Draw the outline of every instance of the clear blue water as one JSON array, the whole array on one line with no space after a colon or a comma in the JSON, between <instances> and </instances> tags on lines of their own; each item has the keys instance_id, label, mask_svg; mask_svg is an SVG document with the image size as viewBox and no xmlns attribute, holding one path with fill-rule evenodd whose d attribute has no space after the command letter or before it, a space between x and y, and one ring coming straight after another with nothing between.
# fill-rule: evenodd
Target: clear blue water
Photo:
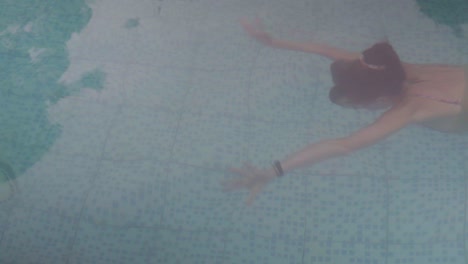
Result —
<instances>
[{"instance_id":1,"label":"clear blue water","mask_svg":"<svg viewBox=\"0 0 468 264\"><path fill-rule=\"evenodd\" d=\"M110 0L30 1L6 0L0 10L0 162L11 166L15 173L10 175L0 168L0 192L7 194L11 187L17 188L8 200L0 202L0 264L91 263L339 263L467 263L466 205L467 137L440 133L417 127L408 128L377 145L348 156L294 172L268 186L250 208L243 204L247 193L223 193L218 182L233 176L225 170L248 160L262 168L309 143L324 138L343 136L371 122L379 113L342 109L329 103L327 96L331 83L328 60L312 55L263 47L247 37L238 23L240 18L261 17L269 31L278 37L301 41L317 40L351 50L362 50L387 36L403 60L422 63L468 64L468 28L463 1L453 0L442 8L433 1L410 1L360 0L347 3L337 0L282 1L248 0Z\"/></svg>"}]
</instances>

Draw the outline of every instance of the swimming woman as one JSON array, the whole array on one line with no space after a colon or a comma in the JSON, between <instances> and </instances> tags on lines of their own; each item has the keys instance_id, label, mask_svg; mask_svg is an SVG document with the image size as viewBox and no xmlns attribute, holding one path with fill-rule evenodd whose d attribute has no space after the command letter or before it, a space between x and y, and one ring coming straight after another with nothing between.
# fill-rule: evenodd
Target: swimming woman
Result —
<instances>
[{"instance_id":1,"label":"swimming woman","mask_svg":"<svg viewBox=\"0 0 468 264\"><path fill-rule=\"evenodd\" d=\"M308 145L280 161L275 161L271 168L259 169L248 163L241 168L232 168L231 171L241 176L223 183L225 191L248 189L250 193L246 202L249 206L265 185L276 178L296 169L313 165L324 160L346 155L379 142L410 124L417 124L445 132L468 132L468 72L468 67L437 64L414 64L401 61L391 45L387 42L377 43L360 53L351 52L320 43L300 43L274 38L262 29L259 20L254 24L244 21L240 22L244 29L250 36L267 46L316 54L327 58L333 61L330 68L334 86L330 89L329 96L331 102L344 107L370 109L387 109L380 117L371 124L346 137L324 140Z\"/></svg>"}]
</instances>

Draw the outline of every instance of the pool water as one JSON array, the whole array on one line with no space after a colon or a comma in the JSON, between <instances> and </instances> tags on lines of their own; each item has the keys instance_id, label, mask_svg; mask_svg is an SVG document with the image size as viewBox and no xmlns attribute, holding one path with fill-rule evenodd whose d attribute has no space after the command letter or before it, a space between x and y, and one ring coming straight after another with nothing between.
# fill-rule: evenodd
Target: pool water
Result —
<instances>
[{"instance_id":1,"label":"pool water","mask_svg":"<svg viewBox=\"0 0 468 264\"><path fill-rule=\"evenodd\" d=\"M239 23L240 18L261 18L267 30L277 37L299 41L319 41L350 50L360 51L381 40L388 39L404 61L468 65L468 4L462 0L440 2L411 0L384 1L296 0L292 1L258 0L71 0L67 1L3 0L0 15L0 263L12 264L143 263L282 263L467 263L466 233L468 136L441 133L417 127L406 128L383 142L352 155L293 172L267 186L251 207L245 206L246 192L224 193L220 181L236 177L226 169L241 166L245 160L263 168L308 144L324 138L342 137L372 122L380 113L361 110L345 110L328 102L328 89L332 84L328 60L313 55L264 47L246 36Z\"/></svg>"}]
</instances>

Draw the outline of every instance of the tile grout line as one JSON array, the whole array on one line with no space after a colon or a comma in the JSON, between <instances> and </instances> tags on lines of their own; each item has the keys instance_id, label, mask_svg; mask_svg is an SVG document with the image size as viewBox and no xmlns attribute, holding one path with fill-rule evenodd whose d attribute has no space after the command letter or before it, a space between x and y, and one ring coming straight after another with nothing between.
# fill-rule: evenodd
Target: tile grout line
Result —
<instances>
[{"instance_id":1,"label":"tile grout line","mask_svg":"<svg viewBox=\"0 0 468 264\"><path fill-rule=\"evenodd\" d=\"M464 192L464 215L463 232L462 236L463 240L462 246L463 245L464 256L464 260L466 264L468 264L468 254L466 246L467 235L466 231L467 231L467 203L467 183L468 183L466 179L467 175L467 168L463 161L464 160L466 159L467 155L467 154L464 147L463 149L464 153L462 161L460 165L462 166L463 172ZM461 145L467 145L465 144L467 143L463 144Z\"/></svg>"},{"instance_id":2,"label":"tile grout line","mask_svg":"<svg viewBox=\"0 0 468 264\"><path fill-rule=\"evenodd\" d=\"M390 174L388 168L388 159L387 154L388 156L388 150L384 144L382 147L383 149L385 160L384 168L385 172L385 178L384 182L385 186L385 194L386 221L385 226L386 230L385 243L385 264L388 264L389 260L388 261L389 252L389 248L390 226Z\"/></svg>"},{"instance_id":3,"label":"tile grout line","mask_svg":"<svg viewBox=\"0 0 468 264\"><path fill-rule=\"evenodd\" d=\"M182 119L187 110L185 107L185 102L188 98L189 94L193 89L193 80L196 68L189 67L185 70L188 70L189 78L188 76L187 85L188 86L183 96L184 97L182 101L184 102L181 107L178 111L176 111L177 115L177 119L175 127L173 131L174 134L172 138L173 142L170 148L170 152L168 158L169 163L173 164L177 163L174 158L174 150L179 134ZM167 187L163 189L161 194L164 206L169 202L167 200L169 188L170 183L168 175L163 171L164 175L162 175L163 179L163 183ZM165 211L167 207L163 206L161 210L161 214L159 219L160 223L164 223L166 219ZM181 228L182 227L178 227L174 230L178 233L183 232ZM193 54L197 53L198 46L195 46ZM156 228L157 230L166 229L160 226ZM146 257L150 257L153 255L149 252ZM193 56L190 60L194 60ZM168 168L167 165L163 167ZM193 30L190 31L193 32Z\"/></svg>"},{"instance_id":4,"label":"tile grout line","mask_svg":"<svg viewBox=\"0 0 468 264\"><path fill-rule=\"evenodd\" d=\"M304 220L304 229L302 245L303 246L302 253L301 262L302 264L306 264L305 257L306 251L307 233L308 219L308 215L306 212ZM304 179L305 183L305 197L303 198L306 202L305 206L306 205L307 206L309 199L309 187L308 189L309 183L309 178L308 176L304 176L307 177Z\"/></svg>"},{"instance_id":5,"label":"tile grout line","mask_svg":"<svg viewBox=\"0 0 468 264\"><path fill-rule=\"evenodd\" d=\"M78 216L77 216L73 225L74 231L73 237L70 241L67 250L67 254L65 254L66 258L65 262L66 264L70 263L71 259L73 256L73 250L76 244L77 239L79 232L79 226L81 222L83 217L83 213L86 207L86 202L91 192L95 188L94 183L99 175L101 168L102 164L104 160L105 151L110 133L116 122L115 119L109 126L107 130L106 136L102 148L100 158L96 160L97 162L96 164L95 177L93 177L91 181L91 185L87 191L86 191L83 199L83 203L79 212ZM114 117L119 114L122 110L124 104L120 104L117 108L117 110Z\"/></svg>"},{"instance_id":6,"label":"tile grout line","mask_svg":"<svg viewBox=\"0 0 468 264\"><path fill-rule=\"evenodd\" d=\"M251 116L250 97L251 99L250 94L252 86L252 78L256 63L260 53L260 48L258 47L253 58L253 61L249 68L248 75L248 80L246 84L247 86L247 102L246 100L247 108L247 116L245 117L245 121L248 125L252 120ZM225 259L227 258L226 251L227 253L228 239L229 241L228 235L233 232L232 228L231 230L228 230L225 234L225 238L223 242L223 258ZM247 129L251 127L249 124L247 127L246 136L246 140L249 141L250 139L249 134L250 136L250 130ZM243 206L237 213L241 215L247 210L245 206ZM234 207L230 213L231 215L231 220L233 221L235 213L236 208ZM248 157L248 153L246 153L247 158ZM243 151L247 151L249 150L245 150Z\"/></svg>"}]
</instances>

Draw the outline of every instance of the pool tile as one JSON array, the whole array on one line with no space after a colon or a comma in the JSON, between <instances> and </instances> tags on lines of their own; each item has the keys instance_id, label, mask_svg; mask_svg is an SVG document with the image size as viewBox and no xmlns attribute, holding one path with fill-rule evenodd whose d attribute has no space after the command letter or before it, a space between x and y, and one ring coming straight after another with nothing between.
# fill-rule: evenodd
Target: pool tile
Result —
<instances>
[{"instance_id":1,"label":"pool tile","mask_svg":"<svg viewBox=\"0 0 468 264\"><path fill-rule=\"evenodd\" d=\"M124 107L113 120L113 124L106 135L105 148L103 156L105 159L120 160L156 159L162 161L170 159L179 117L178 113L158 109L141 107Z\"/></svg>"},{"instance_id":2,"label":"pool tile","mask_svg":"<svg viewBox=\"0 0 468 264\"><path fill-rule=\"evenodd\" d=\"M129 65L126 71L127 75L125 82L125 88L123 92L125 98L124 104L130 106L135 106L153 108L162 108L174 111L179 111L183 110L187 95L192 88L191 82L192 70L172 68L163 66L158 67L156 66L134 64L136 65Z\"/></svg>"},{"instance_id":3,"label":"pool tile","mask_svg":"<svg viewBox=\"0 0 468 264\"><path fill-rule=\"evenodd\" d=\"M307 223L306 233L308 238L317 241L346 242L364 243L368 244L375 243L384 243L387 238L387 186L384 179L372 177L344 176L317 176L311 175L308 179L307 185L308 201L305 207Z\"/></svg>"},{"instance_id":4,"label":"pool tile","mask_svg":"<svg viewBox=\"0 0 468 264\"><path fill-rule=\"evenodd\" d=\"M248 196L246 191L239 192L237 202L239 208L233 211L231 228L236 232L248 234L252 233L265 238L284 238L294 240L301 240L305 239L309 203L308 203L306 191L306 180L304 176L298 174L279 179L272 182L263 189L251 206L246 206L245 202Z\"/></svg>"},{"instance_id":5,"label":"pool tile","mask_svg":"<svg viewBox=\"0 0 468 264\"><path fill-rule=\"evenodd\" d=\"M70 255L69 263L73 264L96 263L117 263L123 263L148 264L153 262L148 262L148 256L151 252L152 244L158 243L159 233L158 229L140 228L121 228L96 225L90 222L82 221L79 226L75 243L73 249Z\"/></svg>"},{"instance_id":6,"label":"pool tile","mask_svg":"<svg viewBox=\"0 0 468 264\"><path fill-rule=\"evenodd\" d=\"M412 179L391 180L389 184L389 242L402 244L407 243L428 243L435 242L454 241L463 237L463 231L465 223L465 188L463 179L449 178L429 179L416 178Z\"/></svg>"},{"instance_id":7,"label":"pool tile","mask_svg":"<svg viewBox=\"0 0 468 264\"><path fill-rule=\"evenodd\" d=\"M56 154L46 154L42 159L23 175L20 175L17 179L18 186L20 191L16 196L19 205L27 207L31 207L46 211L51 211L64 216L71 217L79 217L87 194L93 186L92 183L97 176L98 169L98 165L97 161L84 157L65 156Z\"/></svg>"},{"instance_id":8,"label":"pool tile","mask_svg":"<svg viewBox=\"0 0 468 264\"><path fill-rule=\"evenodd\" d=\"M243 70L194 70L190 85L190 90L185 101L184 111L192 113L197 113L211 115L226 115L245 118L249 115L249 107L247 107L249 100L249 82L250 72ZM222 79L218 77L222 75Z\"/></svg>"},{"instance_id":9,"label":"pool tile","mask_svg":"<svg viewBox=\"0 0 468 264\"><path fill-rule=\"evenodd\" d=\"M280 237L263 237L254 231L249 233L239 232L231 232L227 234L226 246L224 263L235 264L235 263L264 264L269 264L292 263L299 264L303 263L303 254L305 245L303 240L292 240Z\"/></svg>"},{"instance_id":10,"label":"pool tile","mask_svg":"<svg viewBox=\"0 0 468 264\"><path fill-rule=\"evenodd\" d=\"M387 263L400 263L404 264L408 263L433 263L437 264L456 263L465 263L466 254L462 242L456 241L451 242L445 242L425 244L390 244L389 247L388 258Z\"/></svg>"},{"instance_id":11,"label":"pool tile","mask_svg":"<svg viewBox=\"0 0 468 264\"><path fill-rule=\"evenodd\" d=\"M56 106L52 107L50 116L54 123L58 124L61 130L60 135L50 150L63 155L73 156L77 155L92 158L98 158L102 156L105 141L108 135L108 131L111 126L113 121L118 113L118 109L115 107L81 100L74 98L69 98L59 102Z\"/></svg>"},{"instance_id":12,"label":"pool tile","mask_svg":"<svg viewBox=\"0 0 468 264\"><path fill-rule=\"evenodd\" d=\"M233 215L240 210L239 202L240 200L237 194L224 193L220 183L226 178L226 171L208 169L179 164L170 164L167 168L165 176L168 184L164 187L166 194L165 198L163 226L167 226L173 229L180 228L189 228L192 230L199 230L222 231L233 227Z\"/></svg>"},{"instance_id":13,"label":"pool tile","mask_svg":"<svg viewBox=\"0 0 468 264\"><path fill-rule=\"evenodd\" d=\"M159 230L156 238L150 248L151 252L148 257L148 263L186 263L201 264L208 263L221 264L226 263L224 259L224 247L226 236L224 233L210 232L194 231L179 229L163 229Z\"/></svg>"},{"instance_id":14,"label":"pool tile","mask_svg":"<svg viewBox=\"0 0 468 264\"><path fill-rule=\"evenodd\" d=\"M83 217L86 221L94 223L98 225L114 227L153 227L161 224L163 211L165 204L166 175L163 168L164 166L157 162L148 160L136 161L102 161L98 177L93 183L93 187L88 195L83 213Z\"/></svg>"},{"instance_id":15,"label":"pool tile","mask_svg":"<svg viewBox=\"0 0 468 264\"><path fill-rule=\"evenodd\" d=\"M5 263L62 263L67 261L68 254L75 234L75 219L61 216L45 211L28 208L16 208L12 213L9 220L8 229L4 232L0 247L0 262Z\"/></svg>"},{"instance_id":16,"label":"pool tile","mask_svg":"<svg viewBox=\"0 0 468 264\"><path fill-rule=\"evenodd\" d=\"M322 264L335 263L385 263L386 255L386 245L383 243L373 243L369 244L352 242L342 242L320 241L309 240L305 242L304 263L318 263Z\"/></svg>"},{"instance_id":17,"label":"pool tile","mask_svg":"<svg viewBox=\"0 0 468 264\"><path fill-rule=\"evenodd\" d=\"M249 145L247 134L249 122L243 119L226 115L222 113L214 115L194 113L184 113L181 118L173 151L173 160L177 162L200 167L225 169L227 167L239 163L244 157Z\"/></svg>"}]
</instances>

